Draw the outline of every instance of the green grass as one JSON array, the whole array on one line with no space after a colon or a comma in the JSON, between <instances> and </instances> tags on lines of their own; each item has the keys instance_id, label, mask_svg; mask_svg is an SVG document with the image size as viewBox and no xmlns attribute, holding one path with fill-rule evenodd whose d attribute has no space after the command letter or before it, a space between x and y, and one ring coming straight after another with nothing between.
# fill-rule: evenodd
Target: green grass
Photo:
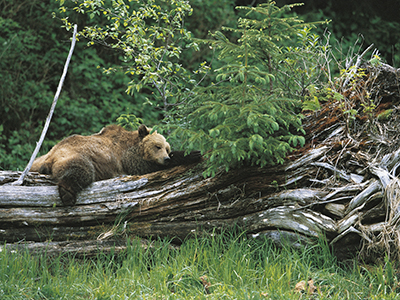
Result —
<instances>
[{"instance_id":1,"label":"green grass","mask_svg":"<svg viewBox=\"0 0 400 300\"><path fill-rule=\"evenodd\" d=\"M298 250L289 248L278 249L267 241L247 239L244 234L226 234L205 238L196 238L185 241L179 248L173 248L168 240L155 241L153 248L143 249L139 240L132 240L126 252L118 255L103 255L90 259L81 259L63 256L55 258L47 258L43 255L31 255L27 253L13 253L6 251L0 253L0 299L396 299L400 296L394 264L387 261L383 266L363 267L354 261L351 267L342 266L329 252L327 246L322 242L315 246ZM313 295L295 292L296 283L313 279L317 289ZM210 286L206 289L200 278Z\"/></svg>"}]
</instances>

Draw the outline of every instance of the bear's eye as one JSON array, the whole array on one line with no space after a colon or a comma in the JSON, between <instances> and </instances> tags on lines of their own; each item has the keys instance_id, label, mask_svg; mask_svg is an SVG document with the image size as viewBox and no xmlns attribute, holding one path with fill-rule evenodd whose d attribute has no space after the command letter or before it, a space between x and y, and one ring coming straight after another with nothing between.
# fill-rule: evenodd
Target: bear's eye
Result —
<instances>
[{"instance_id":1,"label":"bear's eye","mask_svg":"<svg viewBox=\"0 0 400 300\"><path fill-rule=\"evenodd\" d=\"M161 150L161 147L159 146L155 146L157 150Z\"/></svg>"}]
</instances>

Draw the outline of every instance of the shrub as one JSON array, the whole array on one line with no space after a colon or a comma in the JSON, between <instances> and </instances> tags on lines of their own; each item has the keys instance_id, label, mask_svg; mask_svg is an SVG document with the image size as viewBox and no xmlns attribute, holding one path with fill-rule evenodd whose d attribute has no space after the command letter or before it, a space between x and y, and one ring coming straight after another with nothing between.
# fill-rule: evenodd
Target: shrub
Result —
<instances>
[{"instance_id":1,"label":"shrub","mask_svg":"<svg viewBox=\"0 0 400 300\"><path fill-rule=\"evenodd\" d=\"M198 88L194 97L184 105L175 109L173 117L167 121L167 128L174 129L171 137L182 140L182 148L189 150L200 149L208 159L205 176L215 175L220 166L224 166L226 171L233 167L239 167L245 164L264 166L283 162L286 156L294 147L303 145L305 141L302 132L300 109L301 103L299 95L312 83L312 59L315 55L304 41L311 38L308 29L314 24L305 24L296 17L285 17L285 13L295 5L287 5L279 8L271 1L254 8L238 7L249 11L246 17L239 19L238 28L223 28L227 31L241 34L237 42L231 42L222 32L216 32L213 36L215 40L207 42L220 50L219 59L223 61L223 66L217 70L216 83L204 88ZM300 35L300 45L293 47L287 47L288 41ZM299 85L298 82L304 82L304 77L309 79L307 85ZM296 83L295 76L299 79Z\"/></svg>"}]
</instances>

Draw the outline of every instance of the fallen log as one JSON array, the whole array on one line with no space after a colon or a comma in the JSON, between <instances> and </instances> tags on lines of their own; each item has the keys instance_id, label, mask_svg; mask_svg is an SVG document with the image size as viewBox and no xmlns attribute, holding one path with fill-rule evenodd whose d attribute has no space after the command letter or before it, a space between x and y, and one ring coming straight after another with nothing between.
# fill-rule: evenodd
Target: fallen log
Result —
<instances>
[{"instance_id":1,"label":"fallen log","mask_svg":"<svg viewBox=\"0 0 400 300\"><path fill-rule=\"evenodd\" d=\"M332 219L314 211L299 211L300 205L308 205L327 193L310 189L289 189L300 183L308 171L302 166L304 170L297 173L293 178L285 176L285 165L271 168L262 168L250 167L226 173L222 172L213 178L204 178L201 174L201 169L190 169L184 166L141 176L126 176L94 183L79 195L76 205L70 207L62 206L55 184L43 185L51 180L45 176L31 173L29 177L32 181L43 180L40 186L33 185L16 187L5 184L0 187L0 239L10 244L21 240L32 241L64 241L67 236L82 240L90 240L107 231L107 225L111 226L120 218L126 221L125 230L131 234L145 237L152 236L167 236L182 239L196 232L237 225L249 228L249 233L255 234L272 228L286 230L290 232L299 232L306 236L313 237L323 234L334 232L335 226ZM3 181L10 182L10 178L17 177L18 173L0 172ZM310 152L311 156L316 157L316 151L322 155L321 148ZM280 192L279 187L286 187Z\"/></svg>"},{"instance_id":2,"label":"fallen log","mask_svg":"<svg viewBox=\"0 0 400 300\"><path fill-rule=\"evenodd\" d=\"M281 205L292 206L309 203L319 196L312 190L292 191L288 190L270 195L270 190L276 190L276 180L279 173L284 174L284 166L268 169L248 168L220 174L213 178L203 178L201 172L187 171L188 167L179 167L142 176L128 176L93 183L90 187L80 194L76 206L63 206L58 196L58 192L55 185L14 187L5 185L0 186L0 214L1 234L8 237L7 242L11 242L9 231L14 231L18 228L25 232L29 228L42 229L33 240L57 239L58 229L45 235L43 228L58 227L71 227L77 232L77 228L82 228L81 236L85 238L84 233L87 229L104 224L112 224L120 215L130 220L130 230L137 234L185 237L181 227L187 227L186 232L190 232L194 228L204 226L212 229L208 224L213 221L229 224L238 223L241 217L248 216L270 208L269 222L263 221L263 227L272 227L274 222L287 222L287 217L282 219L281 214L274 211ZM165 226L172 229L159 234L157 228ZM280 180L287 188L289 181L282 175ZM193 222L193 226L186 226L184 222ZM1 172L1 176L10 177L6 172ZM36 174L29 174L34 178ZM257 196L253 196L255 189ZM91 237L89 232L87 238Z\"/></svg>"},{"instance_id":3,"label":"fallen log","mask_svg":"<svg viewBox=\"0 0 400 300\"><path fill-rule=\"evenodd\" d=\"M251 238L267 237L279 245L288 243L296 247L312 243L320 236L324 236L340 258L355 254L359 249L364 257L386 252L398 256L399 252L400 184L397 178L400 164L400 131L396 105L400 99L392 86L398 83L398 71L385 66L380 71L374 67L369 70L369 78L362 80L366 90L371 90L387 104L378 106L375 114L380 114L383 108L394 107L389 119L364 118L362 114L350 125L337 100L326 103L319 112L308 114L305 123L308 144L289 156L285 164L261 168L249 166L227 172L222 170L211 178L203 178L202 165L182 166L141 176L124 176L94 183L80 193L75 206L63 206L56 187L49 177L35 173L29 173L24 186L12 186L11 182L19 178L19 172L0 172L0 239L6 248L19 251L25 247L37 251L51 246L53 253L67 249L84 249L86 244L88 253L93 253L94 249L111 249L113 242L117 251L123 250L128 237L168 237L179 241L189 237L232 228L238 226L244 229ZM377 78L389 78L383 86L386 93L378 94ZM351 91L344 90L343 95L350 95ZM360 101L356 96L348 101Z\"/></svg>"},{"instance_id":4,"label":"fallen log","mask_svg":"<svg viewBox=\"0 0 400 300\"><path fill-rule=\"evenodd\" d=\"M298 160L288 164L267 168L248 167L226 173L221 172L212 178L204 178L201 174L201 166L191 169L183 166L142 176L126 176L94 183L80 194L74 207L62 206L56 187L46 176L30 173L29 178L33 181L41 181L41 185L14 187L7 184L0 186L0 239L8 244L22 241L39 242L45 247L45 241L58 242L62 245L66 241L91 241L118 237L120 231L131 236L151 237L170 237L178 239L184 239L194 234L238 226L246 229L249 235L273 237L274 241L282 244L289 237L294 245L304 242L309 242L314 238L324 235L331 241L352 225L359 218L349 217L354 210L341 219L325 207L334 203L349 200L350 195L365 194L365 184L350 182L342 188L334 190L323 188L303 188L317 177L320 168L331 170L314 163L326 155L330 148L322 147L310 151ZM1 179L8 182L16 173L0 172ZM367 181L368 187L376 185L376 181Z\"/></svg>"}]
</instances>

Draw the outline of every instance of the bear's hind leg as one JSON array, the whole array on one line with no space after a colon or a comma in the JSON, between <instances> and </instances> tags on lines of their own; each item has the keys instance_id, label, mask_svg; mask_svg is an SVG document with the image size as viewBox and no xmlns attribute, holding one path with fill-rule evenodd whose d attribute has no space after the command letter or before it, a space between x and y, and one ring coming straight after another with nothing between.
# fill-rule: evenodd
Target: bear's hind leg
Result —
<instances>
[{"instance_id":1,"label":"bear's hind leg","mask_svg":"<svg viewBox=\"0 0 400 300\"><path fill-rule=\"evenodd\" d=\"M95 170L92 162L88 160L81 157L70 158L70 159L61 161L53 165L53 176L57 181L59 192L60 197L64 205L74 205L76 202L77 194L83 189L91 184L95 179Z\"/></svg>"}]
</instances>

